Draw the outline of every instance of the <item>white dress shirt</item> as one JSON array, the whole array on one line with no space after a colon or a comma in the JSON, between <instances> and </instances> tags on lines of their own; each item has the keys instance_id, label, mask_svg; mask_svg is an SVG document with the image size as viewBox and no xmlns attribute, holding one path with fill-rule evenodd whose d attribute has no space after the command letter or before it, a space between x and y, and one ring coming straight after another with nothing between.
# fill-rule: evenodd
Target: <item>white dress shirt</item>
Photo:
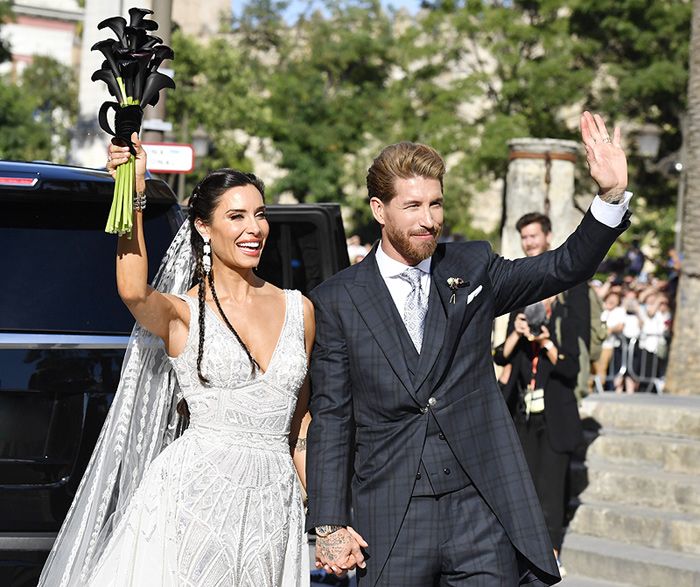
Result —
<instances>
[{"instance_id":1,"label":"white dress shirt","mask_svg":"<svg viewBox=\"0 0 700 587\"><path fill-rule=\"evenodd\" d=\"M375 258L381 275L390 293L400 315L403 319L406 300L412 289L411 285L405 280L399 277L401 273L411 266L407 265L388 256L383 250L381 241L376 252ZM416 267L422 271L421 280L421 290L427 302L429 296L431 281L430 269L431 263L431 257L420 262Z\"/></svg>"},{"instance_id":2,"label":"white dress shirt","mask_svg":"<svg viewBox=\"0 0 700 587\"><path fill-rule=\"evenodd\" d=\"M375 258L381 275L388 289L400 315L403 318L406 299L411 291L411 284L398 276L409 266L388 256L384 251L381 242L377 248ZM609 227L614 228L620 224L624 215L628 209L630 200L633 194L626 190L623 200L617 204L606 203L598 195L594 199L590 208L591 212L595 219ZM429 299L431 280L430 268L432 256L420 262L417 266L423 273L421 279L421 289L425 299Z\"/></svg>"}]
</instances>

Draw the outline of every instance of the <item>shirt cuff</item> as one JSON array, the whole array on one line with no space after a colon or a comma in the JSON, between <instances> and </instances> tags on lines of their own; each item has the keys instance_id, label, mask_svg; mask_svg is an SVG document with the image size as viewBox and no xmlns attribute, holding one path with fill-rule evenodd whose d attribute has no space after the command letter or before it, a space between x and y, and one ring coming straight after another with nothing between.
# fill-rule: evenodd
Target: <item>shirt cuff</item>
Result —
<instances>
[{"instance_id":1,"label":"shirt cuff","mask_svg":"<svg viewBox=\"0 0 700 587\"><path fill-rule=\"evenodd\" d=\"M611 228L615 228L620 225L624 216L628 209L630 200L633 194L633 192L625 191L621 202L614 204L605 202L597 194L591 205L590 210L595 219L605 225Z\"/></svg>"}]
</instances>

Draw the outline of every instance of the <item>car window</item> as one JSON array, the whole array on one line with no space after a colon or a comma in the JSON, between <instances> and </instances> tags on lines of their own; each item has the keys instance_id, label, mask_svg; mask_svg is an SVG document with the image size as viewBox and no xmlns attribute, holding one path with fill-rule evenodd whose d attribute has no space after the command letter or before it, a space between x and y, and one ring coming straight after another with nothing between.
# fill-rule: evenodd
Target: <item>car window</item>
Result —
<instances>
[{"instance_id":1,"label":"car window","mask_svg":"<svg viewBox=\"0 0 700 587\"><path fill-rule=\"evenodd\" d=\"M273 216L270 220L270 231L257 273L264 279L282 288L296 289L306 294L328 276L323 274L323 254L320 227L315 223L304 221L278 221ZM332 248L327 245L325 253L326 257L331 254Z\"/></svg>"},{"instance_id":2,"label":"car window","mask_svg":"<svg viewBox=\"0 0 700 587\"><path fill-rule=\"evenodd\" d=\"M130 333L134 321L117 294L115 275L116 236L104 233L107 210L104 202L74 202L68 193L65 200L15 201L4 202L0 223L0 249L3 253L3 285L0 289L0 330L81 333ZM149 264L149 282L153 277L177 227L176 208L170 202L156 202L149 202L145 217L145 225Z\"/></svg>"}]
</instances>

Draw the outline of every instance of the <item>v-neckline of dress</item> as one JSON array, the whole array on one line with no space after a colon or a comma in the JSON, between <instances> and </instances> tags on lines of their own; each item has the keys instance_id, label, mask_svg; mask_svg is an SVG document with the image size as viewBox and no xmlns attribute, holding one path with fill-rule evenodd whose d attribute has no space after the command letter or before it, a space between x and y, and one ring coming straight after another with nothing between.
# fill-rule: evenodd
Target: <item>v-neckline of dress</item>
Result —
<instances>
[{"instance_id":1,"label":"v-neckline of dress","mask_svg":"<svg viewBox=\"0 0 700 587\"><path fill-rule=\"evenodd\" d=\"M285 297L285 312L283 324L278 337L276 344L268 362L267 367L264 371L260 368L260 363L251 355L253 359L258 366L258 372L260 373L260 377L263 377L269 373L277 356L279 348L287 327L290 312L289 303L289 298L287 290L283 290ZM235 341L242 350L244 350L240 343L221 318L213 308L209 304L205 302L205 306L210 312L212 317L222 330Z\"/></svg>"}]
</instances>

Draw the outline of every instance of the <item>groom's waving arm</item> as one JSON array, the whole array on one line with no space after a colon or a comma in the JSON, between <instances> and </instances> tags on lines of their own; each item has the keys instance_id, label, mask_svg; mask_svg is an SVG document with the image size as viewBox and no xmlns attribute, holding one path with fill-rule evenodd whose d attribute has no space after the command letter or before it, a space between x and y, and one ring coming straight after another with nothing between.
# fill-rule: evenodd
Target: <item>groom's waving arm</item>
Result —
<instances>
[{"instance_id":1,"label":"groom's waving arm","mask_svg":"<svg viewBox=\"0 0 700 587\"><path fill-rule=\"evenodd\" d=\"M310 294L315 306L316 334L311 363L312 389L310 407L312 418L308 433L307 464L308 506L307 529L324 527L324 534L317 530L316 555L317 566L338 574L357 566L364 567L364 558L359 547L368 545L350 526L350 488L354 439L354 425L349 365L345 338L339 316L334 308L340 302L336 297L343 288L334 288L327 283Z\"/></svg>"},{"instance_id":2,"label":"groom's waving arm","mask_svg":"<svg viewBox=\"0 0 700 587\"><path fill-rule=\"evenodd\" d=\"M615 128L612 138L608 133L605 123L600 116L584 112L581 117L581 136L586 152L591 177L599 186L598 195L576 230L560 247L537 256L513 261L492 254L488 264L489 275L495 296L495 314L500 315L563 291L591 277L615 240L629 225L627 208L631 195L626 189L628 176L626 156L622 148L619 128Z\"/></svg>"}]
</instances>

